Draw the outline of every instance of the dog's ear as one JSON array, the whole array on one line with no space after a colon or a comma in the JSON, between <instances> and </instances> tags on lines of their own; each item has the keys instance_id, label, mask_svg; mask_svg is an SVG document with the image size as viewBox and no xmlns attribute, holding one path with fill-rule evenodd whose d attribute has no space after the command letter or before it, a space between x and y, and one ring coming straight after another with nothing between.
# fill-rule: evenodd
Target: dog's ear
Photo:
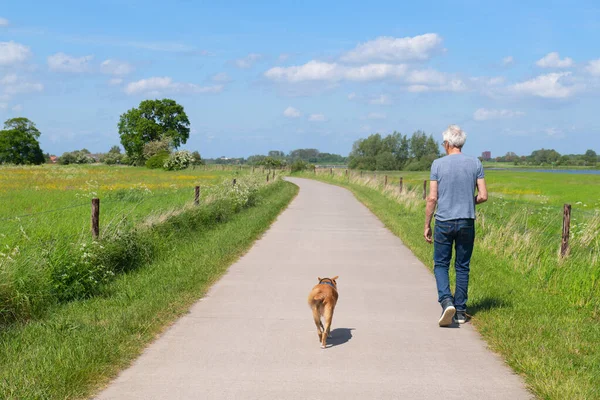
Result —
<instances>
[{"instance_id":1,"label":"dog's ear","mask_svg":"<svg viewBox=\"0 0 600 400\"><path fill-rule=\"evenodd\" d=\"M319 282L322 280L319 276L318 279Z\"/></svg>"},{"instance_id":2,"label":"dog's ear","mask_svg":"<svg viewBox=\"0 0 600 400\"><path fill-rule=\"evenodd\" d=\"M338 276L336 276L332 278L332 280L336 280L340 277Z\"/></svg>"}]
</instances>

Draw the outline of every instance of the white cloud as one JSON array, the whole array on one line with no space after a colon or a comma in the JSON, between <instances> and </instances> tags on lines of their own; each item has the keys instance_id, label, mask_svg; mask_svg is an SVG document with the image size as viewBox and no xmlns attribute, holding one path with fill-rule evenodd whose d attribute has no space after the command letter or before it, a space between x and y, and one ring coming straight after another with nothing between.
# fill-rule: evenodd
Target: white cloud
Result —
<instances>
[{"instance_id":1,"label":"white cloud","mask_svg":"<svg viewBox=\"0 0 600 400\"><path fill-rule=\"evenodd\" d=\"M351 92L353 93L348 94L347 98L349 99L347 100L352 100L356 98L357 96L355 92Z\"/></svg>"},{"instance_id":2,"label":"white cloud","mask_svg":"<svg viewBox=\"0 0 600 400\"><path fill-rule=\"evenodd\" d=\"M373 113L369 113L367 117L369 119L385 119L387 118L386 114L382 113L371 112Z\"/></svg>"},{"instance_id":3,"label":"white cloud","mask_svg":"<svg viewBox=\"0 0 600 400\"><path fill-rule=\"evenodd\" d=\"M381 105L387 105L391 104L391 100L389 96L385 95L381 95L370 99L369 102L370 104Z\"/></svg>"},{"instance_id":4,"label":"white cloud","mask_svg":"<svg viewBox=\"0 0 600 400\"><path fill-rule=\"evenodd\" d=\"M0 79L0 86L3 90L3 94L0 96L0 100L8 100L14 95L23 93L40 92L42 91L44 87L41 83L29 82L21 78L15 74L8 74Z\"/></svg>"},{"instance_id":5,"label":"white cloud","mask_svg":"<svg viewBox=\"0 0 600 400\"><path fill-rule=\"evenodd\" d=\"M265 77L274 81L295 83L307 81L332 81L332 82L344 80L355 81L366 81L383 79L388 78L398 78L404 76L407 70L407 65L377 64L369 64L357 67L349 67L334 63L329 63L313 60L301 66L281 67L274 67L265 72Z\"/></svg>"},{"instance_id":6,"label":"white cloud","mask_svg":"<svg viewBox=\"0 0 600 400\"><path fill-rule=\"evenodd\" d=\"M511 56L507 56L502 59L502 65L505 66L509 66L514 64L514 58Z\"/></svg>"},{"instance_id":7,"label":"white cloud","mask_svg":"<svg viewBox=\"0 0 600 400\"><path fill-rule=\"evenodd\" d=\"M93 59L92 55L80 57L73 57L61 52L56 54L49 56L47 60L49 68L54 71L60 72L81 73L85 72L89 70L89 62Z\"/></svg>"},{"instance_id":8,"label":"white cloud","mask_svg":"<svg viewBox=\"0 0 600 400\"><path fill-rule=\"evenodd\" d=\"M106 74L109 74L121 76L126 75L134 71L134 67L130 64L126 62L116 61L118 60L107 59L101 63L101 71Z\"/></svg>"},{"instance_id":9,"label":"white cloud","mask_svg":"<svg viewBox=\"0 0 600 400\"><path fill-rule=\"evenodd\" d=\"M321 122L326 121L326 119L324 115L322 114L311 114L309 117L309 121L317 122Z\"/></svg>"},{"instance_id":10,"label":"white cloud","mask_svg":"<svg viewBox=\"0 0 600 400\"><path fill-rule=\"evenodd\" d=\"M0 110L5 110L8 106L8 104L6 103L0 103Z\"/></svg>"},{"instance_id":11,"label":"white cloud","mask_svg":"<svg viewBox=\"0 0 600 400\"><path fill-rule=\"evenodd\" d=\"M276 81L300 82L305 81L330 80L337 80L341 79L339 72L335 70L339 68L337 64L326 63L313 60L301 66L283 67L274 67L265 72L265 76L270 79Z\"/></svg>"},{"instance_id":12,"label":"white cloud","mask_svg":"<svg viewBox=\"0 0 600 400\"><path fill-rule=\"evenodd\" d=\"M0 42L0 66L5 65L9 65L19 63L24 61L31 56L31 52L29 48L21 44L11 41L9 42Z\"/></svg>"},{"instance_id":13,"label":"white cloud","mask_svg":"<svg viewBox=\"0 0 600 400\"><path fill-rule=\"evenodd\" d=\"M587 71L591 74L595 76L600 76L600 59L596 59L598 60L593 60L589 62L587 67L586 68Z\"/></svg>"},{"instance_id":14,"label":"white cloud","mask_svg":"<svg viewBox=\"0 0 600 400\"><path fill-rule=\"evenodd\" d=\"M0 78L0 85L8 85L16 83L18 80L18 78L16 74L7 74L9 75L5 75L1 80Z\"/></svg>"},{"instance_id":15,"label":"white cloud","mask_svg":"<svg viewBox=\"0 0 600 400\"><path fill-rule=\"evenodd\" d=\"M164 92L191 93L220 93L223 89L222 85L205 86L205 87L190 83L183 83L173 82L172 78L168 77L152 77L147 79L143 79L138 81L129 83L125 88L125 92L130 95L142 93L158 94Z\"/></svg>"},{"instance_id":16,"label":"white cloud","mask_svg":"<svg viewBox=\"0 0 600 400\"><path fill-rule=\"evenodd\" d=\"M12 110L14 112L21 112L23 110L23 106L19 104L14 106L13 105Z\"/></svg>"},{"instance_id":17,"label":"white cloud","mask_svg":"<svg viewBox=\"0 0 600 400\"><path fill-rule=\"evenodd\" d=\"M4 90L7 95L14 95L24 93L40 92L43 91L44 87L43 85L39 83L24 82L20 82L15 84L6 86Z\"/></svg>"},{"instance_id":18,"label":"white cloud","mask_svg":"<svg viewBox=\"0 0 600 400\"><path fill-rule=\"evenodd\" d=\"M433 52L437 51L440 47L443 39L438 35L434 33L429 33L420 36L399 38L389 37L380 37L374 40L360 44L354 49L341 56L341 60L345 62L360 63L372 61L399 62L419 60L420 61L429 59Z\"/></svg>"},{"instance_id":19,"label":"white cloud","mask_svg":"<svg viewBox=\"0 0 600 400\"><path fill-rule=\"evenodd\" d=\"M522 94L535 96L545 98L565 98L569 97L575 93L577 89L575 86L564 86L563 83L572 74L569 72L563 72L561 73L552 73L539 76L530 80L512 85L511 89L515 92Z\"/></svg>"},{"instance_id":20,"label":"white cloud","mask_svg":"<svg viewBox=\"0 0 600 400\"><path fill-rule=\"evenodd\" d=\"M301 115L300 111L295 108L290 106L285 109L283 113L284 115L285 116L289 118L296 118L301 116Z\"/></svg>"},{"instance_id":21,"label":"white cloud","mask_svg":"<svg viewBox=\"0 0 600 400\"><path fill-rule=\"evenodd\" d=\"M109 85L115 86L117 85L121 85L123 83L123 79L121 78L113 78L108 81Z\"/></svg>"},{"instance_id":22,"label":"white cloud","mask_svg":"<svg viewBox=\"0 0 600 400\"><path fill-rule=\"evenodd\" d=\"M9 25L9 21L7 19L0 17L0 26L7 26Z\"/></svg>"},{"instance_id":23,"label":"white cloud","mask_svg":"<svg viewBox=\"0 0 600 400\"><path fill-rule=\"evenodd\" d=\"M561 60L558 52L551 52L536 62L536 65L543 68L567 68L573 66L573 61L571 58L567 57Z\"/></svg>"},{"instance_id":24,"label":"white cloud","mask_svg":"<svg viewBox=\"0 0 600 400\"><path fill-rule=\"evenodd\" d=\"M247 69L253 67L256 62L262 58L262 54L253 53L249 53L246 57L235 60L235 64L238 68Z\"/></svg>"},{"instance_id":25,"label":"white cloud","mask_svg":"<svg viewBox=\"0 0 600 400\"><path fill-rule=\"evenodd\" d=\"M227 73L223 72L219 73L218 73L212 76L212 81L226 83L231 81L231 79L228 75Z\"/></svg>"},{"instance_id":26,"label":"white cloud","mask_svg":"<svg viewBox=\"0 0 600 400\"><path fill-rule=\"evenodd\" d=\"M506 119L523 116L526 114L519 111L514 111L502 109L503 110L490 109L480 108L474 112L473 119L477 121L482 121L496 119Z\"/></svg>"}]
</instances>

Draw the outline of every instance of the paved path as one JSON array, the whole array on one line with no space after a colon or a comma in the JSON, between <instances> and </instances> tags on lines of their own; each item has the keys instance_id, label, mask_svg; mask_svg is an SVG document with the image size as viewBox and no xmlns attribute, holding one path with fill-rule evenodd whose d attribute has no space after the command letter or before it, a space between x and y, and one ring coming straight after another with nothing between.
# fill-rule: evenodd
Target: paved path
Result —
<instances>
[{"instance_id":1,"label":"paved path","mask_svg":"<svg viewBox=\"0 0 600 400\"><path fill-rule=\"evenodd\" d=\"M325 399L520 399L531 398L521 381L498 357L486 349L484 342L469 324L456 328L438 328L440 308L436 301L435 281L431 273L382 223L347 190L309 180L289 179L301 187L299 195L268 231L191 310L154 343L100 395L97 399ZM338 275L339 301L333 318L331 348L321 350L306 299L317 278Z\"/></svg>"}]
</instances>

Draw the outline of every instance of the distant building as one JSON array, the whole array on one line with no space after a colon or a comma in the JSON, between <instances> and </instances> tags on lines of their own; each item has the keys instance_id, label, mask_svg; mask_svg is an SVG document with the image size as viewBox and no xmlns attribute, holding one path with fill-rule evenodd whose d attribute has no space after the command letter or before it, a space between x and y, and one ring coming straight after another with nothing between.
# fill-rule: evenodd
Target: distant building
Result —
<instances>
[{"instance_id":1,"label":"distant building","mask_svg":"<svg viewBox=\"0 0 600 400\"><path fill-rule=\"evenodd\" d=\"M482 159L485 161L487 161L491 159L491 152L489 151L486 151L482 152Z\"/></svg>"},{"instance_id":2,"label":"distant building","mask_svg":"<svg viewBox=\"0 0 600 400\"><path fill-rule=\"evenodd\" d=\"M50 158L50 162L53 163L57 163L58 159L58 157L54 155L51 155Z\"/></svg>"}]
</instances>

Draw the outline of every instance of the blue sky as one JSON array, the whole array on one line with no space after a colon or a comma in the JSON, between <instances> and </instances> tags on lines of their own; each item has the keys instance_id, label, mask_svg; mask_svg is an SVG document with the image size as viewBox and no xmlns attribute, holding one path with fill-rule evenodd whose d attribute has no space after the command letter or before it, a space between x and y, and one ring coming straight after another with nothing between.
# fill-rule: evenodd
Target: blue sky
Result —
<instances>
[{"instance_id":1,"label":"blue sky","mask_svg":"<svg viewBox=\"0 0 600 400\"><path fill-rule=\"evenodd\" d=\"M274 150L288 151L307 147L347 155L356 139L378 132L384 135L395 130L409 135L418 128L439 138L448 124L457 123L469 134L464 152L477 155L489 149L494 157L510 151L525 155L538 148L553 148L563 154L582 153L591 148L600 153L600 44L600 5L597 1L561 2L556 1L502 2L464 1L400 2L396 1L288 2L105 0L101 2L0 0L0 120L22 115L34 121L42 133L40 140L43 151L57 154L85 147L94 152L106 151L119 141L117 126L119 115L148 98L172 98L184 106L193 129L185 148L199 150L203 157L245 157Z\"/></svg>"}]
</instances>

